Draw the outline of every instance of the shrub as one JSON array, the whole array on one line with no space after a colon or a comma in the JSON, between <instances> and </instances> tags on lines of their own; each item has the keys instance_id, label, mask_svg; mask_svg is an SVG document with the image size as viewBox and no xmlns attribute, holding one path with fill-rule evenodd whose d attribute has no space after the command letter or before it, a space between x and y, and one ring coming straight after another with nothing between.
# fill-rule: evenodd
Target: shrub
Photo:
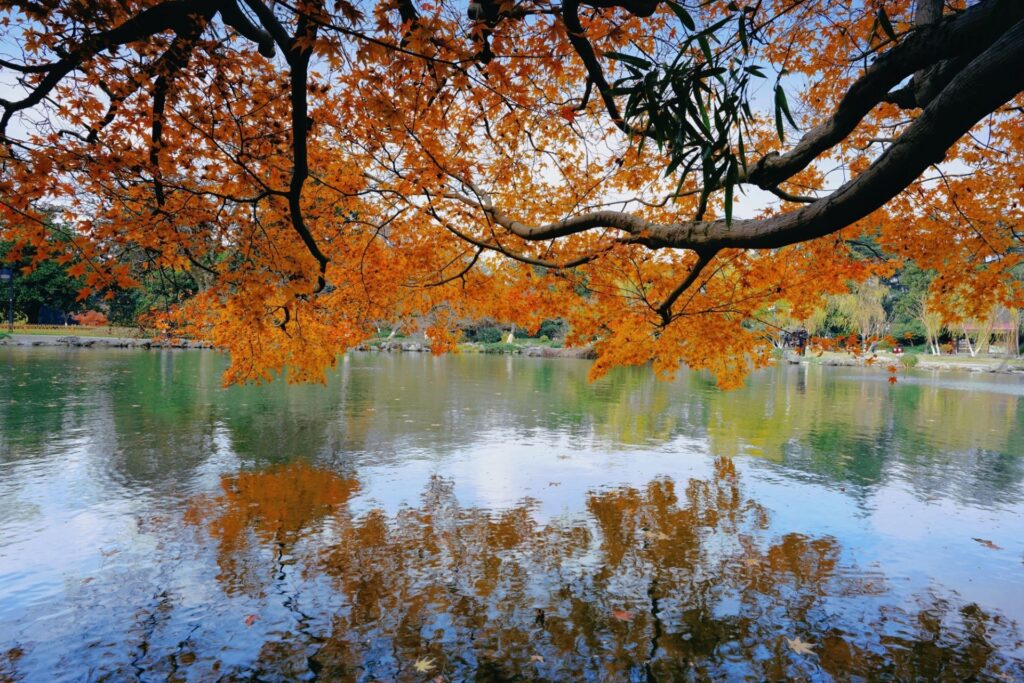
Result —
<instances>
[{"instance_id":1,"label":"shrub","mask_svg":"<svg viewBox=\"0 0 1024 683\"><path fill-rule=\"evenodd\" d=\"M913 368L918 365L919 359L919 355L912 353L905 353L900 356L900 362L904 367L908 369Z\"/></svg>"},{"instance_id":2,"label":"shrub","mask_svg":"<svg viewBox=\"0 0 1024 683\"><path fill-rule=\"evenodd\" d=\"M497 327L491 326L477 328L472 335L472 340L488 344L501 342L503 338L502 332Z\"/></svg>"},{"instance_id":3,"label":"shrub","mask_svg":"<svg viewBox=\"0 0 1024 683\"><path fill-rule=\"evenodd\" d=\"M542 322L538 330L538 334L549 339L559 338L563 337L567 331L567 325L562 319L547 319Z\"/></svg>"},{"instance_id":4,"label":"shrub","mask_svg":"<svg viewBox=\"0 0 1024 683\"><path fill-rule=\"evenodd\" d=\"M481 350L485 353L505 353L516 354L521 353L521 347L513 343L507 343L500 341L496 342L492 342L484 343Z\"/></svg>"},{"instance_id":5,"label":"shrub","mask_svg":"<svg viewBox=\"0 0 1024 683\"><path fill-rule=\"evenodd\" d=\"M550 338L546 335L541 335L539 339L539 341L543 343L547 343L550 342Z\"/></svg>"}]
</instances>

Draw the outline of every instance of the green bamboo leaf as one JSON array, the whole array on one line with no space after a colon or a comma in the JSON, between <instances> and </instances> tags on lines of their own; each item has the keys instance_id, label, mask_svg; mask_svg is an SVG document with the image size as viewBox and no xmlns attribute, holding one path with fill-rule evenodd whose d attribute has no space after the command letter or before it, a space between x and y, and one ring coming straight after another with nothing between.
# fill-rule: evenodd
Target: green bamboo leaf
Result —
<instances>
[{"instance_id":1,"label":"green bamboo leaf","mask_svg":"<svg viewBox=\"0 0 1024 683\"><path fill-rule=\"evenodd\" d=\"M725 187L725 195L724 206L726 226L731 227L733 211L733 185L727 181Z\"/></svg>"},{"instance_id":2,"label":"green bamboo leaf","mask_svg":"<svg viewBox=\"0 0 1024 683\"><path fill-rule=\"evenodd\" d=\"M775 92L775 97L776 107L781 110L792 127L796 129L799 128L795 122L788 106L788 102L784 91L780 85L776 85Z\"/></svg>"},{"instance_id":3,"label":"green bamboo leaf","mask_svg":"<svg viewBox=\"0 0 1024 683\"><path fill-rule=\"evenodd\" d=\"M718 76L725 73L728 70L724 67L713 67L711 68L703 69L698 73L698 77L705 78Z\"/></svg>"},{"instance_id":4,"label":"green bamboo leaf","mask_svg":"<svg viewBox=\"0 0 1024 683\"><path fill-rule=\"evenodd\" d=\"M738 133L738 153L739 159L743 169L744 173L747 173L747 168L745 160L745 148L743 138L742 129Z\"/></svg>"},{"instance_id":5,"label":"green bamboo leaf","mask_svg":"<svg viewBox=\"0 0 1024 683\"><path fill-rule=\"evenodd\" d=\"M713 62L713 55L711 51L710 45L705 35L702 33L697 36L700 47L704 55L707 62Z\"/></svg>"},{"instance_id":6,"label":"green bamboo leaf","mask_svg":"<svg viewBox=\"0 0 1024 683\"><path fill-rule=\"evenodd\" d=\"M604 56L610 59L620 61L628 65L632 65L641 69L648 70L653 66L650 62L637 56L616 52L605 52Z\"/></svg>"},{"instance_id":7,"label":"green bamboo leaf","mask_svg":"<svg viewBox=\"0 0 1024 683\"><path fill-rule=\"evenodd\" d=\"M670 0L667 3L670 9L675 13L682 23L688 30L693 31L696 29L696 24L688 12L680 5Z\"/></svg>"}]
</instances>

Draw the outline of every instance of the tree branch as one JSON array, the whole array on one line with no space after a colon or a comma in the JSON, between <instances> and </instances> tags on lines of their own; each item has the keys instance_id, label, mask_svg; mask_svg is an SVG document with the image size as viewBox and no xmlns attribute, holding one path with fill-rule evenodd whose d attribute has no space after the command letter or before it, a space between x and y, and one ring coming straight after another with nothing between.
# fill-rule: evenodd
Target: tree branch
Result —
<instances>
[{"instance_id":1,"label":"tree branch","mask_svg":"<svg viewBox=\"0 0 1024 683\"><path fill-rule=\"evenodd\" d=\"M830 118L808 131L792 150L781 155L771 154L761 159L744 180L764 188L776 186L805 168L823 153L845 139L874 107L888 98L892 89L908 76L940 61L954 57L966 57L968 63L1024 17L1024 3L1017 0L990 0L975 5L963 12L917 30L904 41L880 57L849 89Z\"/></svg>"},{"instance_id":2,"label":"tree branch","mask_svg":"<svg viewBox=\"0 0 1024 683\"><path fill-rule=\"evenodd\" d=\"M828 196L816 200L797 210L769 218L686 222L667 224L656 223L626 212L600 211L582 214L544 225L530 226L511 218L486 199L476 202L463 196L460 200L480 209L497 224L526 240L548 240L600 228L614 228L631 234L637 242L653 248L669 247L702 250L729 248L767 249L780 247L828 235L853 223L874 211L894 197L931 165L942 160L947 150L981 120L1024 90L1024 70L1018 67L1024 60L1024 20L1019 20L960 72L870 167Z\"/></svg>"}]
</instances>

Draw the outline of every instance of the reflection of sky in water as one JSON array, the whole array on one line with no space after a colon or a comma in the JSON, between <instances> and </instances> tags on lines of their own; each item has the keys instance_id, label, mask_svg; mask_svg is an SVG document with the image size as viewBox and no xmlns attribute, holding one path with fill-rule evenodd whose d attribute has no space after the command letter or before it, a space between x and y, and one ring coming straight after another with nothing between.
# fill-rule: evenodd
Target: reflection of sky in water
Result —
<instances>
[{"instance_id":1,"label":"reflection of sky in water","mask_svg":"<svg viewBox=\"0 0 1024 683\"><path fill-rule=\"evenodd\" d=\"M0 635L0 651L25 646L25 665L51 671L58 641L114 648L133 639L121 633L144 607L167 615L169 625L142 630L154 639L166 627L167 649L196 623L236 623L239 611L271 624L307 599L311 621L327 629L333 594L317 580L281 572L287 586L304 586L302 594L276 600L236 594L226 601L218 578L224 570L181 518L194 500L220 494L225 475L274 467L298 457L358 481L358 492L345 504L356 519L380 509L392 520L420 506L433 476L449 482L460 509L499 515L525 509L539 526L594 526L586 505L596 494L645 489L654 481L711 480L717 455L752 454L734 460L744 493L768 511L765 540L793 534L838 541L843 561L867 576L883 576L888 590L884 605L907 607L930 591L1024 622L1024 409L1021 378L913 374L891 388L880 374L822 368L783 368L759 374L740 392L721 394L701 375L684 375L672 383L656 383L645 369L625 369L594 385L585 381L586 363L501 357L349 356L324 387L217 388L222 359L207 353L119 353L5 349L0 356L8 369L0 384ZM306 530L310 547L330 547L343 531L318 522ZM259 643L235 644L221 658L242 667L259 655ZM252 550L258 562L275 563L273 547L256 544Z\"/></svg>"}]
</instances>

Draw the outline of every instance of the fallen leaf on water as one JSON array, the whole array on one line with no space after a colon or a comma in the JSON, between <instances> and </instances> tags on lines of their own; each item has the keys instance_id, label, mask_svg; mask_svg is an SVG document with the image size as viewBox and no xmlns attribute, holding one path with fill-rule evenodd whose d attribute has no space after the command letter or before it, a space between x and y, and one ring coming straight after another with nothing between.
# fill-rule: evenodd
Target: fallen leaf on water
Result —
<instances>
[{"instance_id":1,"label":"fallen leaf on water","mask_svg":"<svg viewBox=\"0 0 1024 683\"><path fill-rule=\"evenodd\" d=\"M744 563L748 566L757 566L761 563L757 558L749 557L744 559Z\"/></svg>"},{"instance_id":2,"label":"fallen leaf on water","mask_svg":"<svg viewBox=\"0 0 1024 683\"><path fill-rule=\"evenodd\" d=\"M544 663L544 657L536 654L530 657L530 662Z\"/></svg>"},{"instance_id":3,"label":"fallen leaf on water","mask_svg":"<svg viewBox=\"0 0 1024 683\"><path fill-rule=\"evenodd\" d=\"M622 610L612 610L612 616L616 619L620 621L631 622L634 618L634 614L632 611Z\"/></svg>"},{"instance_id":4,"label":"fallen leaf on water","mask_svg":"<svg viewBox=\"0 0 1024 683\"><path fill-rule=\"evenodd\" d=\"M428 673L435 668L434 659L427 657L426 658L418 659L414 664L415 670L420 673Z\"/></svg>"},{"instance_id":5,"label":"fallen leaf on water","mask_svg":"<svg viewBox=\"0 0 1024 683\"><path fill-rule=\"evenodd\" d=\"M247 627L251 627L255 622L258 618L256 614L251 614L245 617L244 622Z\"/></svg>"},{"instance_id":6,"label":"fallen leaf on water","mask_svg":"<svg viewBox=\"0 0 1024 683\"><path fill-rule=\"evenodd\" d=\"M786 638L787 646L793 651L799 654L806 654L808 655L815 654L812 647L809 643L802 641L799 636L793 639Z\"/></svg>"},{"instance_id":7,"label":"fallen leaf on water","mask_svg":"<svg viewBox=\"0 0 1024 683\"><path fill-rule=\"evenodd\" d=\"M644 530L643 535L649 539L662 540L670 540L672 537L660 531L656 531Z\"/></svg>"},{"instance_id":8,"label":"fallen leaf on water","mask_svg":"<svg viewBox=\"0 0 1024 683\"><path fill-rule=\"evenodd\" d=\"M979 543L985 547L994 550L1002 550L1002 547L989 540L975 537L971 539Z\"/></svg>"}]
</instances>

